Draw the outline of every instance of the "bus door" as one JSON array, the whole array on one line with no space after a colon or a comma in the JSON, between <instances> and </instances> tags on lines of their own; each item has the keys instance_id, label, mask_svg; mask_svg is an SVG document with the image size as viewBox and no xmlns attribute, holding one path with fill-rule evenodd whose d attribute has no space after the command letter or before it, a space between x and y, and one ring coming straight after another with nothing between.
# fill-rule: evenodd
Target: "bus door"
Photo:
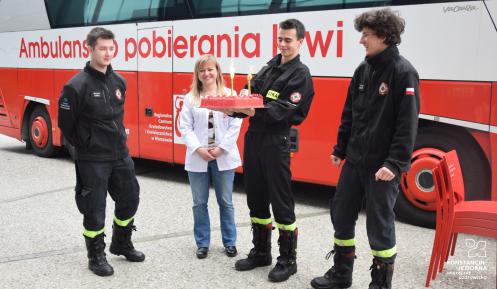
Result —
<instances>
[{"instance_id":1,"label":"bus door","mask_svg":"<svg viewBox=\"0 0 497 289\"><path fill-rule=\"evenodd\" d=\"M143 29L138 29L138 37L136 42L138 65L138 92L139 126L139 156L143 158L159 160L169 162L173 162L173 124L172 79L172 61L168 43L168 37L172 32L172 27L168 26L160 26L156 27Z\"/></svg>"}]
</instances>

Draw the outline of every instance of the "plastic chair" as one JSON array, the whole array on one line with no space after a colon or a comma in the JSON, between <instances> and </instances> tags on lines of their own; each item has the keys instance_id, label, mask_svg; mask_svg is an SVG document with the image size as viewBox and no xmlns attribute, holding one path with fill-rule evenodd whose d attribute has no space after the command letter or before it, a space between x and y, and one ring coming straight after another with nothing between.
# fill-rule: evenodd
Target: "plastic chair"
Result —
<instances>
[{"instance_id":1,"label":"plastic chair","mask_svg":"<svg viewBox=\"0 0 497 289\"><path fill-rule=\"evenodd\" d=\"M448 260L449 254L453 256L454 254L458 233L480 235L497 239L497 202L491 201L464 201L464 185L462 173L457 153L454 150L447 153L440 162L439 165L432 170L434 178L435 188L437 192L437 226L431 258L425 286L429 286L430 279L436 279L436 267L442 273L444 264ZM496 273L496 285L497 283L497 271Z\"/></svg>"},{"instance_id":2,"label":"plastic chair","mask_svg":"<svg viewBox=\"0 0 497 289\"><path fill-rule=\"evenodd\" d=\"M429 287L431 279L435 279L437 274L437 270L439 266L442 254L441 253L443 245L443 237L444 233L443 231L447 229L444 225L444 221L446 221L448 217L447 211L448 207L445 188L441 187L443 185L443 181L440 173L440 169L437 165L432 171L435 193L436 191L436 198L437 208L435 233L430 261L426 278L425 286Z\"/></svg>"}]
</instances>

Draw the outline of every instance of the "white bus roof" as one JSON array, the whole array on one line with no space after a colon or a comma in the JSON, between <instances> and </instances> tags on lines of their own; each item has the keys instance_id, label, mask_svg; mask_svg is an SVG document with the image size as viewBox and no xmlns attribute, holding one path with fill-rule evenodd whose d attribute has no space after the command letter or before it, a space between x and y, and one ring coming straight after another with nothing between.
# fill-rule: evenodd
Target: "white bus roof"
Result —
<instances>
[{"instance_id":1,"label":"white bus roof","mask_svg":"<svg viewBox=\"0 0 497 289\"><path fill-rule=\"evenodd\" d=\"M0 0L0 32L22 31L31 30L50 29L50 26L46 10L45 4L43 0Z\"/></svg>"}]
</instances>

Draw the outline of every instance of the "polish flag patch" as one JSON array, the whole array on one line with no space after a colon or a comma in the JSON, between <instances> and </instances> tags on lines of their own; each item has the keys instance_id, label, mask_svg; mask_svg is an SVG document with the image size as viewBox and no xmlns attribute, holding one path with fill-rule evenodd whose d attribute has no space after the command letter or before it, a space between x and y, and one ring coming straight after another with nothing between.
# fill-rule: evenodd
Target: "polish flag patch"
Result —
<instances>
[{"instance_id":1,"label":"polish flag patch","mask_svg":"<svg viewBox=\"0 0 497 289\"><path fill-rule=\"evenodd\" d=\"M409 88L406 88L406 93L404 94L414 96L415 92L415 89L411 87L407 87Z\"/></svg>"}]
</instances>

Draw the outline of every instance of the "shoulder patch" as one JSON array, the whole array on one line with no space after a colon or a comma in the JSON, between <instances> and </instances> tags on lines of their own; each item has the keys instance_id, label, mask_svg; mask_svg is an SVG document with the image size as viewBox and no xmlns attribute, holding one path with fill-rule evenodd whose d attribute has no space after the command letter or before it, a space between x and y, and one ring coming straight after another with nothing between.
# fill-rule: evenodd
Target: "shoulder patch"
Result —
<instances>
[{"instance_id":1,"label":"shoulder patch","mask_svg":"<svg viewBox=\"0 0 497 289\"><path fill-rule=\"evenodd\" d=\"M414 96L415 94L415 89L412 87L407 87L406 90L405 94L407 95Z\"/></svg>"},{"instance_id":2,"label":"shoulder patch","mask_svg":"<svg viewBox=\"0 0 497 289\"><path fill-rule=\"evenodd\" d=\"M120 100L122 99L122 95L120 90L118 87L115 92L116 97L119 101Z\"/></svg>"},{"instance_id":3,"label":"shoulder patch","mask_svg":"<svg viewBox=\"0 0 497 289\"><path fill-rule=\"evenodd\" d=\"M70 110L71 109L70 104L67 98L65 97L60 100L59 108L61 109L68 110Z\"/></svg>"},{"instance_id":4,"label":"shoulder patch","mask_svg":"<svg viewBox=\"0 0 497 289\"><path fill-rule=\"evenodd\" d=\"M298 103L301 99L302 97L300 93L298 92L293 92L290 96L290 101L293 103Z\"/></svg>"},{"instance_id":5,"label":"shoulder patch","mask_svg":"<svg viewBox=\"0 0 497 289\"><path fill-rule=\"evenodd\" d=\"M388 85L384 82L382 82L379 88L379 93L381 96L385 96L388 95L389 91L389 89Z\"/></svg>"}]
</instances>

